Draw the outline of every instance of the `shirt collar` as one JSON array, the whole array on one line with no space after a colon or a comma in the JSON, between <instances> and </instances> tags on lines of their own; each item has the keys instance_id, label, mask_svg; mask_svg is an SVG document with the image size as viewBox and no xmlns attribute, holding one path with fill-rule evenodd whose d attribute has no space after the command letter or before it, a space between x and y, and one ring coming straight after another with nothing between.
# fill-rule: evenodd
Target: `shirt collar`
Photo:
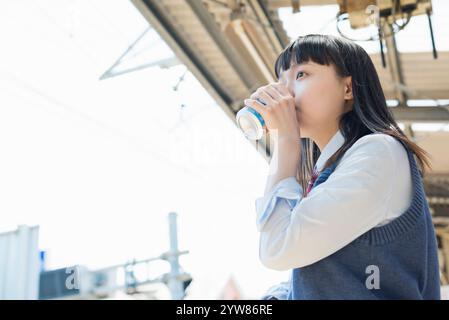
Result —
<instances>
[{"instance_id":1,"label":"shirt collar","mask_svg":"<svg viewBox=\"0 0 449 320\"><path fill-rule=\"evenodd\" d=\"M319 172L323 169L324 165L329 158L344 144L345 140L340 130L339 129L326 145L321 152L321 153L315 165L315 171Z\"/></svg>"}]
</instances>

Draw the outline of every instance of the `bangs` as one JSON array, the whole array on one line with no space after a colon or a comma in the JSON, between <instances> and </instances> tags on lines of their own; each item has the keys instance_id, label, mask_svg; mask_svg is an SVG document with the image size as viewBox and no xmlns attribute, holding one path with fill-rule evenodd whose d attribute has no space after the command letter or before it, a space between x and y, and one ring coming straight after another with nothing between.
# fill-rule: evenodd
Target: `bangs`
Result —
<instances>
[{"instance_id":1,"label":"bangs","mask_svg":"<svg viewBox=\"0 0 449 320\"><path fill-rule=\"evenodd\" d=\"M333 39L328 36L320 35L308 35L299 37L291 44L283 50L276 60L274 68L275 68L275 74L278 79L281 72L289 69L294 64L298 64L312 61L321 65L328 65L333 64L339 66L341 62L340 51L337 43Z\"/></svg>"}]
</instances>

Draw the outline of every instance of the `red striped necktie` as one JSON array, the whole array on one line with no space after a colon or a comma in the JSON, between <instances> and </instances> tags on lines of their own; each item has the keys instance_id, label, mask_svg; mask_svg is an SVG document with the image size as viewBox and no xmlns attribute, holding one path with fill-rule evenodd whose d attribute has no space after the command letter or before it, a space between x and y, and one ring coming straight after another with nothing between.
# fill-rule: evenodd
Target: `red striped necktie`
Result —
<instances>
[{"instance_id":1,"label":"red striped necktie","mask_svg":"<svg viewBox=\"0 0 449 320\"><path fill-rule=\"evenodd\" d=\"M309 182L306 192L306 196L307 196L312 188L314 183L318 176L318 172L316 172L315 169L312 173L312 176L310 181Z\"/></svg>"}]
</instances>

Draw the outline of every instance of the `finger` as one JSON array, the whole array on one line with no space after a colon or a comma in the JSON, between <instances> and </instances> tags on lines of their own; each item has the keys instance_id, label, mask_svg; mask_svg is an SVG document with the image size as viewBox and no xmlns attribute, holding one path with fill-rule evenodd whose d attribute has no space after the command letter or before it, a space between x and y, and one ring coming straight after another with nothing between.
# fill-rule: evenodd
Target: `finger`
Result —
<instances>
[{"instance_id":1,"label":"finger","mask_svg":"<svg viewBox=\"0 0 449 320\"><path fill-rule=\"evenodd\" d=\"M292 95L286 86L280 83L273 83L272 86L279 92L284 96L292 96Z\"/></svg>"},{"instance_id":2,"label":"finger","mask_svg":"<svg viewBox=\"0 0 449 320\"><path fill-rule=\"evenodd\" d=\"M263 100L266 104L268 106L273 105L277 100L275 99L265 91L263 91L259 94L258 98Z\"/></svg>"},{"instance_id":3,"label":"finger","mask_svg":"<svg viewBox=\"0 0 449 320\"><path fill-rule=\"evenodd\" d=\"M257 111L264 119L266 115L266 107L261 104L261 103L254 99L245 99L244 102L245 105L251 107Z\"/></svg>"},{"instance_id":4,"label":"finger","mask_svg":"<svg viewBox=\"0 0 449 320\"><path fill-rule=\"evenodd\" d=\"M283 98L283 96L276 88L272 86L268 86L264 91L265 92L267 92L274 100L279 101Z\"/></svg>"},{"instance_id":5,"label":"finger","mask_svg":"<svg viewBox=\"0 0 449 320\"><path fill-rule=\"evenodd\" d=\"M259 87L255 92L251 94L250 99L254 99L254 100L259 96L260 92L261 92L268 86L261 86L263 87Z\"/></svg>"}]
</instances>

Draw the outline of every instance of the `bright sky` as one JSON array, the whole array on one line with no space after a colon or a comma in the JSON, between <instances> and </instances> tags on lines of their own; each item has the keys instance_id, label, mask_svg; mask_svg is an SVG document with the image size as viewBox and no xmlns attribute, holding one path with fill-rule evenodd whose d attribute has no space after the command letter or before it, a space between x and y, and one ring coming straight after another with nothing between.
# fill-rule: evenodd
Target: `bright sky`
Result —
<instances>
[{"instance_id":1,"label":"bright sky","mask_svg":"<svg viewBox=\"0 0 449 320\"><path fill-rule=\"evenodd\" d=\"M190 298L215 298L231 274L246 297L256 298L271 285L286 278L288 274L271 271L263 267L258 260L258 234L255 227L254 199L263 193L267 165L191 74L187 74L177 93L172 90L186 69L180 65L167 70L156 67L101 81L98 79L147 27L147 23L129 1L22 0L0 2L0 37L3 42L0 63L0 182L2 229L14 228L17 224L40 225L40 247L49 251L49 267L54 268L77 264L95 268L128 261L133 258L146 258L156 256L168 249L168 228L167 215L171 210L178 213L180 250L190 250L190 255L180 257L183 268L195 277L190 289ZM148 47L145 54L147 62L171 55L171 50L164 45ZM158 270L167 271L163 264ZM181 103L186 105L181 113Z\"/></svg>"},{"instance_id":2,"label":"bright sky","mask_svg":"<svg viewBox=\"0 0 449 320\"><path fill-rule=\"evenodd\" d=\"M0 65L0 207L2 215L1 229L13 229L17 224L40 225L40 247L49 251L48 268L55 268L79 264L95 269L137 258L153 257L168 249L168 231L167 214L172 211L178 212L179 242L180 250L190 250L190 254L181 258L182 267L194 276L189 298L215 299L226 281L232 275L246 298L257 298L270 286L287 278L289 273L272 271L263 267L258 260L258 234L255 227L254 200L263 193L267 165L191 74L187 73L177 92L172 90L186 69L182 64L166 70L155 67L100 81L100 77L147 27L147 23L128 0L17 0L0 2L0 38L2 42ZM152 30L144 42L141 53L131 65L171 56L171 51ZM297 28L286 12L281 12L291 36ZM436 27L437 45L443 50L443 42L437 38L445 35ZM157 265L155 273L167 271L164 265Z\"/></svg>"}]
</instances>

